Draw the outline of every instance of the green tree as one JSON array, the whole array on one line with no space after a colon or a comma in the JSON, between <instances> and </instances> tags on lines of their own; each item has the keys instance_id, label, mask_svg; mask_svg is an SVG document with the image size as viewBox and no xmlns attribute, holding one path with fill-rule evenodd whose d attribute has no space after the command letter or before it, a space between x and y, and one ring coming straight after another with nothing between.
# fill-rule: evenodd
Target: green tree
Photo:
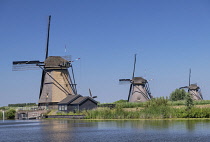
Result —
<instances>
[{"instance_id":1,"label":"green tree","mask_svg":"<svg viewBox=\"0 0 210 142\"><path fill-rule=\"evenodd\" d=\"M9 109L11 110L6 111L6 118L9 119L14 119L15 117L15 113L17 112L13 109Z\"/></svg>"},{"instance_id":2,"label":"green tree","mask_svg":"<svg viewBox=\"0 0 210 142\"><path fill-rule=\"evenodd\" d=\"M4 107L0 107L0 110L6 110L6 108Z\"/></svg>"},{"instance_id":3,"label":"green tree","mask_svg":"<svg viewBox=\"0 0 210 142\"><path fill-rule=\"evenodd\" d=\"M3 114L0 110L0 120L3 119Z\"/></svg>"},{"instance_id":4,"label":"green tree","mask_svg":"<svg viewBox=\"0 0 210 142\"><path fill-rule=\"evenodd\" d=\"M183 89L177 89L170 94L170 98L168 98L172 101L184 100L187 94L187 92Z\"/></svg>"},{"instance_id":5,"label":"green tree","mask_svg":"<svg viewBox=\"0 0 210 142\"><path fill-rule=\"evenodd\" d=\"M187 111L189 111L194 105L193 100L190 94L188 92L185 98L185 106L187 107Z\"/></svg>"}]
</instances>

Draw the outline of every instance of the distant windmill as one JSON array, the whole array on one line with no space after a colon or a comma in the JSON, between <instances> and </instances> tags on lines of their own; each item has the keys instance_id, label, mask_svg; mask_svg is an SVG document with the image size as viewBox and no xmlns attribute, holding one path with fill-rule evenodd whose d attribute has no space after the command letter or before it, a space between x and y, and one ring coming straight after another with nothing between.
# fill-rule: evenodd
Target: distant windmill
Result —
<instances>
[{"instance_id":1,"label":"distant windmill","mask_svg":"<svg viewBox=\"0 0 210 142\"><path fill-rule=\"evenodd\" d=\"M130 83L130 87L128 97L128 102L144 102L150 100L152 97L150 90L149 85L147 80L141 77L134 77L135 71L136 59L136 55L135 53L134 60L134 67L132 77L132 79L119 79L120 83L125 82L126 82Z\"/></svg>"},{"instance_id":2,"label":"distant windmill","mask_svg":"<svg viewBox=\"0 0 210 142\"><path fill-rule=\"evenodd\" d=\"M13 64L13 71L26 70L37 68L37 67L42 69L41 86L40 85L39 102L38 100L39 106L48 106L52 108L57 108L57 103L67 97L67 95L76 95L77 93L73 69L71 62L73 62L68 60L60 56L48 56L49 37L50 27L51 16L49 16L48 28L47 41L45 57L45 61L43 62L37 61L39 60L33 61L14 61ZM70 74L67 68L71 68L72 75L70 77Z\"/></svg>"},{"instance_id":3,"label":"distant windmill","mask_svg":"<svg viewBox=\"0 0 210 142\"><path fill-rule=\"evenodd\" d=\"M97 98L97 96L92 96L92 93L89 87L89 93L91 98Z\"/></svg>"},{"instance_id":4,"label":"distant windmill","mask_svg":"<svg viewBox=\"0 0 210 142\"><path fill-rule=\"evenodd\" d=\"M180 89L188 88L186 89L188 89L188 93L191 95L193 100L203 100L203 99L200 87L198 86L196 85L198 84L192 84L190 83L191 79L191 68L189 71L189 86L180 87Z\"/></svg>"}]
</instances>

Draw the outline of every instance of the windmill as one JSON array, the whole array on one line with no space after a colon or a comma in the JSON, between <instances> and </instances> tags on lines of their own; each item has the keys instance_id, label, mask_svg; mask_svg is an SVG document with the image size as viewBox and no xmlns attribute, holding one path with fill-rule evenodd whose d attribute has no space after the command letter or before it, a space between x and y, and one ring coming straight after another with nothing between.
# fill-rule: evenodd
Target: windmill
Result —
<instances>
[{"instance_id":1,"label":"windmill","mask_svg":"<svg viewBox=\"0 0 210 142\"><path fill-rule=\"evenodd\" d=\"M130 87L128 97L128 102L144 102L150 100L152 98L153 98L150 91L149 85L147 80L142 77L137 77L133 76L135 75L136 56L136 55L135 53L134 60L134 67L132 77L132 79L119 79L120 84L121 83L125 82L130 83Z\"/></svg>"},{"instance_id":2,"label":"windmill","mask_svg":"<svg viewBox=\"0 0 210 142\"><path fill-rule=\"evenodd\" d=\"M186 89L188 89L188 93L191 95L193 100L203 100L203 99L200 87L196 84L191 84L190 80L191 82L191 68L189 71L189 86L180 87L180 89L188 88Z\"/></svg>"},{"instance_id":3,"label":"windmill","mask_svg":"<svg viewBox=\"0 0 210 142\"><path fill-rule=\"evenodd\" d=\"M13 64L13 71L28 70L34 69L37 68L41 68L42 70L41 85L40 87L39 100L38 102L40 107L44 106L48 106L51 108L57 108L57 103L64 99L65 98L69 95L76 95L77 93L73 69L71 62L72 62L60 56L48 56L49 39L50 27L51 16L49 16L48 29L47 36L47 40L45 57L45 61L42 62L38 60L32 61L14 61ZM71 76L68 70L70 67L71 69Z\"/></svg>"},{"instance_id":4,"label":"windmill","mask_svg":"<svg viewBox=\"0 0 210 142\"><path fill-rule=\"evenodd\" d=\"M94 99L95 98L97 98L97 96L92 96L92 93L89 87L89 91L90 97Z\"/></svg>"}]
</instances>

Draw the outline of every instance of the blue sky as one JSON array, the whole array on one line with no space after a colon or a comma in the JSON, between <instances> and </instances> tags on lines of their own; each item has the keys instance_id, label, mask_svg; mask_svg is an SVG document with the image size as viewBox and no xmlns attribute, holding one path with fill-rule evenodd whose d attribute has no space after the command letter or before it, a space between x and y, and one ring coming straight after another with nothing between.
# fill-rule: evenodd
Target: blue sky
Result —
<instances>
[{"instance_id":1,"label":"blue sky","mask_svg":"<svg viewBox=\"0 0 210 142\"><path fill-rule=\"evenodd\" d=\"M59 1L55 0L17 0L0 0L0 59L1 63L0 74L1 76L0 107L12 103L38 102L41 74L41 70L22 71L16 72L12 71L12 61L21 60L39 60L43 62L46 42L48 15L52 15L49 51L49 55L55 55L62 56L67 54L72 56L72 59L81 58L81 60L73 63L75 73L76 81L78 85L78 93L85 96L89 94L87 89L91 88L93 94L98 96L97 100L103 103L113 102L122 99L127 99L129 87L129 85L119 85L119 78L131 78L134 58L134 54L137 54L137 60L135 76L142 76L153 80L149 82L151 91L154 97L169 96L171 92L180 87L188 84L188 76L189 68L192 68L192 83L196 83L201 87L204 99L210 99L209 93L210 93L210 23L210 2L207 0L63 0ZM67 48L67 53L64 52L65 44Z\"/></svg>"}]
</instances>

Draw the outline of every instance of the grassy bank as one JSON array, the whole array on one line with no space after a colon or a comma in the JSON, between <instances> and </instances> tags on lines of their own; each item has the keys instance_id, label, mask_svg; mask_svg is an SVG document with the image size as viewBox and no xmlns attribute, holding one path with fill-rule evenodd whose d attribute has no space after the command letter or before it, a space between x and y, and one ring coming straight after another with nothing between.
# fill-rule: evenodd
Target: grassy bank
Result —
<instances>
[{"instance_id":1,"label":"grassy bank","mask_svg":"<svg viewBox=\"0 0 210 142\"><path fill-rule=\"evenodd\" d=\"M195 104L190 107L187 107L186 102L187 101L177 101L171 102L164 98L156 98L144 103L130 103L126 102L116 103L116 104L115 108L101 107L98 108L94 110L91 110L74 113L70 112L71 113L66 113L60 112L56 114L59 115L85 115L87 120L88 119L163 119L182 118L210 118L210 107L196 107L201 105L206 106L210 106L205 104L210 104L209 100L196 101L192 102Z\"/></svg>"},{"instance_id":2,"label":"grassy bank","mask_svg":"<svg viewBox=\"0 0 210 142\"><path fill-rule=\"evenodd\" d=\"M182 107L176 108L172 107L177 103L173 102L170 102L166 99L162 98L158 98L147 102L140 105L135 103L131 105L128 105L129 103L122 104L122 103L115 108L114 109L104 108L83 112L87 119L148 119L177 118L210 118L210 108L208 107L204 108L206 107L201 108L196 106L198 103L199 105L204 104L208 104L209 101L198 101L194 102L196 105L189 109L189 108L184 106ZM136 109L133 109L129 111L129 109L125 109L125 106L132 106L132 105L136 107ZM185 101L179 101L178 104L185 105Z\"/></svg>"},{"instance_id":3,"label":"grassy bank","mask_svg":"<svg viewBox=\"0 0 210 142\"><path fill-rule=\"evenodd\" d=\"M116 108L112 109L106 108L100 108L93 110L84 111L75 113L69 112L70 113L66 113L60 112L56 114L58 115L83 115L87 116L84 118L89 119L155 119L182 118L210 118L210 108L201 108L193 107L192 109L188 110L184 107L182 108L178 108L166 107L160 106L162 107L150 108L138 109L138 108L134 111L128 111L122 108Z\"/></svg>"},{"instance_id":4,"label":"grassy bank","mask_svg":"<svg viewBox=\"0 0 210 142\"><path fill-rule=\"evenodd\" d=\"M185 100L180 100L182 101L168 101L168 104L172 106L176 106L185 105ZM198 100L193 102L195 106L196 105L203 105L210 104L210 100Z\"/></svg>"},{"instance_id":5,"label":"grassy bank","mask_svg":"<svg viewBox=\"0 0 210 142\"><path fill-rule=\"evenodd\" d=\"M114 108L102 107L98 107L98 108L94 110L90 110L79 112L74 113L72 112L67 113L61 112L57 112L57 108L56 110L51 110L51 112L47 115L85 115L87 120L88 119L163 119L190 118L210 118L210 100L193 101L193 106L189 108L186 104L186 101L169 101L168 99L162 98L156 98L144 103L133 103L125 102L115 103L115 107ZM10 108L4 108L5 114L5 119L14 119L15 114L15 110ZM0 119L2 119L2 113L0 110Z\"/></svg>"},{"instance_id":6,"label":"grassy bank","mask_svg":"<svg viewBox=\"0 0 210 142\"><path fill-rule=\"evenodd\" d=\"M113 109L111 110L107 108L92 110L84 112L81 113L84 115L86 115L86 119L154 119L173 118L210 118L210 108L197 108L195 107L188 111L184 108L164 108L148 109L133 111L126 111L122 109Z\"/></svg>"},{"instance_id":7,"label":"grassy bank","mask_svg":"<svg viewBox=\"0 0 210 142\"><path fill-rule=\"evenodd\" d=\"M115 102L116 106L124 108L131 108L146 107L144 106L148 103L147 102L141 103L133 103L127 102L123 102L121 103L116 103ZM185 105L185 100L173 101L169 101L168 99L167 104L170 106L181 106ZM210 106L210 100L198 100L193 102L195 106L196 105L205 105L209 104Z\"/></svg>"}]
</instances>

